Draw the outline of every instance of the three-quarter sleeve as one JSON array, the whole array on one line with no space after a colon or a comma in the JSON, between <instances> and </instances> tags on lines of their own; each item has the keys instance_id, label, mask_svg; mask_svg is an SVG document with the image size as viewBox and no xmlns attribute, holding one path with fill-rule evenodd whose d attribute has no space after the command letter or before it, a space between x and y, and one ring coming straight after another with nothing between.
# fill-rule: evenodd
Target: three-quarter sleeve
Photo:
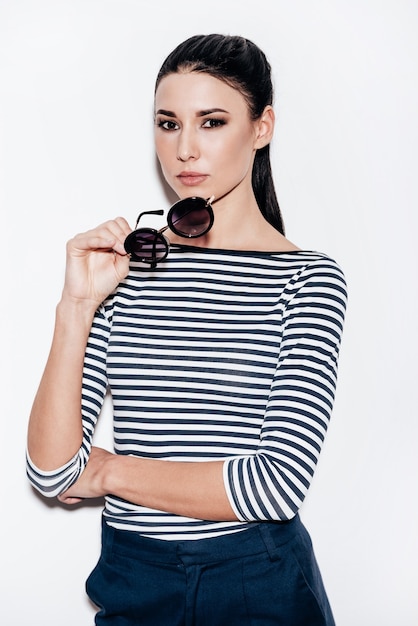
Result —
<instances>
[{"instance_id":1,"label":"three-quarter sleeve","mask_svg":"<svg viewBox=\"0 0 418 626\"><path fill-rule=\"evenodd\" d=\"M332 262L307 265L292 284L288 286L286 307L283 319L281 344L275 373L266 410L258 447L255 454L227 459L224 464L224 482L231 506L240 521L272 520L288 520L295 516L309 488L329 423L335 397L338 359L346 307L347 294L345 278L339 266Z\"/></svg>"},{"instance_id":2,"label":"three-quarter sleeve","mask_svg":"<svg viewBox=\"0 0 418 626\"><path fill-rule=\"evenodd\" d=\"M76 482L87 464L91 448L94 431L103 403L107 388L106 361L106 355L109 331L109 321L106 316L104 306L101 306L96 313L89 336L84 359L81 414L83 433L83 439L79 450L70 460L60 467L50 471L42 470L33 463L27 450L26 453L26 469L28 478L33 487L46 497L53 498L66 491L70 486Z\"/></svg>"}]
</instances>

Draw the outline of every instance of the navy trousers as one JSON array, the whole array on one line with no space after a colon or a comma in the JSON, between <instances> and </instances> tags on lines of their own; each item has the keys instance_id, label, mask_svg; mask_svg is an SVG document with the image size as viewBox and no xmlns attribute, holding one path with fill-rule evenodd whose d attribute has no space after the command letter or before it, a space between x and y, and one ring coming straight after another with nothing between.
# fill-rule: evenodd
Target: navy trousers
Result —
<instances>
[{"instance_id":1,"label":"navy trousers","mask_svg":"<svg viewBox=\"0 0 418 626\"><path fill-rule=\"evenodd\" d=\"M109 626L336 626L307 531L298 516L289 522L256 524L248 530L216 538L176 542L145 538L134 532L113 529L104 522L102 534L102 552L98 563L87 580L86 587L89 597L98 608L94 624Z\"/></svg>"}]
</instances>

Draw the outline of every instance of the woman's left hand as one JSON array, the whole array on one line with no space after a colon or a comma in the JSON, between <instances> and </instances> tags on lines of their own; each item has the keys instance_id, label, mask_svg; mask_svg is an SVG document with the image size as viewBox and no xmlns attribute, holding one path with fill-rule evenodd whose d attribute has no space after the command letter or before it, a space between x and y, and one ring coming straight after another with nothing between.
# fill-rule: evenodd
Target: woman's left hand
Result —
<instances>
[{"instance_id":1,"label":"woman's left hand","mask_svg":"<svg viewBox=\"0 0 418 626\"><path fill-rule=\"evenodd\" d=\"M78 503L85 499L101 497L107 495L104 486L105 482L106 464L115 455L104 449L96 447L92 447L88 462L83 472L78 480L66 491L62 494L58 496L58 500L63 503L69 505Z\"/></svg>"}]
</instances>

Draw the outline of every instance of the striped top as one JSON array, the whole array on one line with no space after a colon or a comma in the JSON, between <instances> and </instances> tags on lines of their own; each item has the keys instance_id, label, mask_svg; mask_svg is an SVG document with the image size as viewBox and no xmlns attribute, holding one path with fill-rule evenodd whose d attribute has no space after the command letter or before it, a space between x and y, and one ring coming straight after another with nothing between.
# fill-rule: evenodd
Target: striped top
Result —
<instances>
[{"instance_id":1,"label":"striped top","mask_svg":"<svg viewBox=\"0 0 418 626\"><path fill-rule=\"evenodd\" d=\"M82 402L84 440L80 451L64 467L48 472L37 469L28 457L28 476L34 486L45 495L54 497L74 483L87 463L95 426L107 389L112 395L114 415L114 441L115 453L176 461L204 461L224 459L224 485L239 522L218 522L188 518L135 505L111 495L106 498L104 514L109 525L162 539L195 539L244 530L250 522L265 520L287 520L295 516L309 487L329 422L335 395L337 364L347 297L344 276L337 263L322 253L301 251L281 253L218 250L173 244L167 259L154 269L132 262L129 275L97 311L86 349Z\"/></svg>"}]
</instances>

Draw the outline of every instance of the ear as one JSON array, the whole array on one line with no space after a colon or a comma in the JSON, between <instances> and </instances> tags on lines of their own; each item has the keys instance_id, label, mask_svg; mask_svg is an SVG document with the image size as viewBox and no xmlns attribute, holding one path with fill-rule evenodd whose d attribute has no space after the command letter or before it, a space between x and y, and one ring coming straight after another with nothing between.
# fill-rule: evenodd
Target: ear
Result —
<instances>
[{"instance_id":1,"label":"ear","mask_svg":"<svg viewBox=\"0 0 418 626\"><path fill-rule=\"evenodd\" d=\"M259 119L257 121L256 128L255 149L259 149L264 147L269 144L272 138L274 130L275 120L275 116L274 111L271 105L267 105Z\"/></svg>"}]
</instances>

